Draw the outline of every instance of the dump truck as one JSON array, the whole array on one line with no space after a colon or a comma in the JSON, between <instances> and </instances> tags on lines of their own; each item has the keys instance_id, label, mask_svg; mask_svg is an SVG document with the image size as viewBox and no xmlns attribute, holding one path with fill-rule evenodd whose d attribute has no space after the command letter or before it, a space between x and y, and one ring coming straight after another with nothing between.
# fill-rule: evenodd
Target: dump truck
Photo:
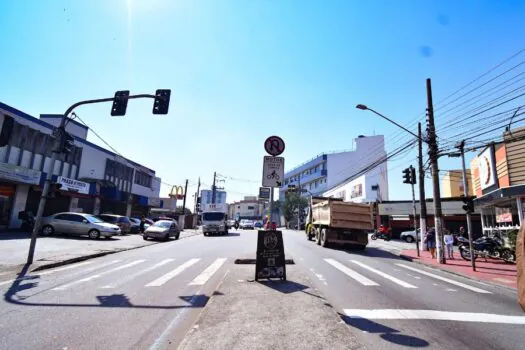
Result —
<instances>
[{"instance_id":1,"label":"dump truck","mask_svg":"<svg viewBox=\"0 0 525 350\"><path fill-rule=\"evenodd\" d=\"M308 240L315 240L317 244L325 247L329 244L348 244L359 250L364 250L368 242L368 233L373 231L373 209L371 204L363 204L348 202L344 202L340 199L321 197L312 197L309 204L305 230L306 236Z\"/></svg>"}]
</instances>

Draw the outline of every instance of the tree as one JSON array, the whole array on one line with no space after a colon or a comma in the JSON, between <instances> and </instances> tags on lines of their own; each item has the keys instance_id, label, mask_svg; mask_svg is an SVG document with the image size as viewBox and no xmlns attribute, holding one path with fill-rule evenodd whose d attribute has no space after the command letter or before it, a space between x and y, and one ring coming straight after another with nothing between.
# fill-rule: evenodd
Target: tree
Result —
<instances>
[{"instance_id":1,"label":"tree","mask_svg":"<svg viewBox=\"0 0 525 350\"><path fill-rule=\"evenodd\" d=\"M186 215L191 215L192 213L192 212L189 208L185 208L184 213ZM183 210L182 206L177 206L176 211L182 213L183 211Z\"/></svg>"},{"instance_id":2,"label":"tree","mask_svg":"<svg viewBox=\"0 0 525 350\"><path fill-rule=\"evenodd\" d=\"M287 222L291 221L295 217L297 216L297 213L302 213L308 205L308 200L297 193L290 193L286 195L286 198L282 206L283 214L284 217Z\"/></svg>"}]
</instances>

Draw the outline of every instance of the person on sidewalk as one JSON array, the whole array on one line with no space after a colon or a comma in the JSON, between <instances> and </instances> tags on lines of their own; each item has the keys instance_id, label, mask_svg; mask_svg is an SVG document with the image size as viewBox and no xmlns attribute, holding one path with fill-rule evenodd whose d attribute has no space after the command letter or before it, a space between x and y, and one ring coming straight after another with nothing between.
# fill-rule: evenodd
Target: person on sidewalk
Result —
<instances>
[{"instance_id":1,"label":"person on sidewalk","mask_svg":"<svg viewBox=\"0 0 525 350\"><path fill-rule=\"evenodd\" d=\"M145 229L145 217L143 214L141 217L139 228L140 233L144 233Z\"/></svg>"},{"instance_id":2,"label":"person on sidewalk","mask_svg":"<svg viewBox=\"0 0 525 350\"><path fill-rule=\"evenodd\" d=\"M445 230L444 241L446 249L447 254L449 259L454 259L453 254L453 246L454 238L453 236L449 230Z\"/></svg>"},{"instance_id":3,"label":"person on sidewalk","mask_svg":"<svg viewBox=\"0 0 525 350\"><path fill-rule=\"evenodd\" d=\"M434 228L430 228L427 232L424 241L428 250L430 251L432 259L436 259L435 249L436 251L436 241L435 230Z\"/></svg>"}]
</instances>

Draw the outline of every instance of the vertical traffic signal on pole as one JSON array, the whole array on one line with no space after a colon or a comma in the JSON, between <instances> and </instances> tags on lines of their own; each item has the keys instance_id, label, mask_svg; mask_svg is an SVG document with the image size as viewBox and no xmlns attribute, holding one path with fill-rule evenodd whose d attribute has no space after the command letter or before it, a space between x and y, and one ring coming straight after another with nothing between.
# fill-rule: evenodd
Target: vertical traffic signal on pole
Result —
<instances>
[{"instance_id":1,"label":"vertical traffic signal on pole","mask_svg":"<svg viewBox=\"0 0 525 350\"><path fill-rule=\"evenodd\" d=\"M116 92L113 100L113 104L111 112L112 117L113 116L124 116L126 113L129 95L130 95L130 91L129 90L126 90L122 91L118 91Z\"/></svg>"},{"instance_id":2,"label":"vertical traffic signal on pole","mask_svg":"<svg viewBox=\"0 0 525 350\"><path fill-rule=\"evenodd\" d=\"M62 138L62 140L61 151L66 154L68 154L72 152L74 145L74 137L69 133L64 131Z\"/></svg>"},{"instance_id":3,"label":"vertical traffic signal on pole","mask_svg":"<svg viewBox=\"0 0 525 350\"><path fill-rule=\"evenodd\" d=\"M158 89L160 90L156 90L156 97L154 101L153 112L153 114L166 114L168 113L170 100L171 90L167 89Z\"/></svg>"},{"instance_id":4,"label":"vertical traffic signal on pole","mask_svg":"<svg viewBox=\"0 0 525 350\"><path fill-rule=\"evenodd\" d=\"M462 208L466 213L471 214L474 212L474 206L473 199L469 197L462 197L462 200L464 204Z\"/></svg>"},{"instance_id":5,"label":"vertical traffic signal on pole","mask_svg":"<svg viewBox=\"0 0 525 350\"><path fill-rule=\"evenodd\" d=\"M414 185L417 183L416 176L416 172L414 167L410 166L410 173L411 181L410 183Z\"/></svg>"},{"instance_id":6,"label":"vertical traffic signal on pole","mask_svg":"<svg viewBox=\"0 0 525 350\"><path fill-rule=\"evenodd\" d=\"M49 190L48 197L51 198L56 198L59 193L60 189L62 188L62 184L56 183L52 183Z\"/></svg>"},{"instance_id":7,"label":"vertical traffic signal on pole","mask_svg":"<svg viewBox=\"0 0 525 350\"><path fill-rule=\"evenodd\" d=\"M411 173L410 168L407 168L403 170L403 183L407 184L411 184Z\"/></svg>"}]
</instances>

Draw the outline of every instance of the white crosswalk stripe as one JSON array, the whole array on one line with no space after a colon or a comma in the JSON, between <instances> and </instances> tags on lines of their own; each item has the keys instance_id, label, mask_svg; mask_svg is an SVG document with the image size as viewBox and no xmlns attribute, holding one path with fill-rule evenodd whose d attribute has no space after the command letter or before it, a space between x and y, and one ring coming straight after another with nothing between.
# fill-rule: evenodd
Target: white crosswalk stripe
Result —
<instances>
[{"instance_id":1,"label":"white crosswalk stripe","mask_svg":"<svg viewBox=\"0 0 525 350\"><path fill-rule=\"evenodd\" d=\"M395 283L405 288L414 288L412 289L418 288L418 287L403 281L397 278L371 267L364 264L360 262L355 260L351 260L351 262L378 275Z\"/></svg>"},{"instance_id":2,"label":"white crosswalk stripe","mask_svg":"<svg viewBox=\"0 0 525 350\"><path fill-rule=\"evenodd\" d=\"M218 258L200 274L192 281L188 284L191 285L204 285L219 269L224 263L226 260L226 258Z\"/></svg>"},{"instance_id":3,"label":"white crosswalk stripe","mask_svg":"<svg viewBox=\"0 0 525 350\"><path fill-rule=\"evenodd\" d=\"M161 286L184 271L185 270L199 261L201 260L197 258L194 258L187 261L173 270L145 285L145 287L156 287Z\"/></svg>"},{"instance_id":4,"label":"white crosswalk stripe","mask_svg":"<svg viewBox=\"0 0 525 350\"><path fill-rule=\"evenodd\" d=\"M105 275L118 271L134 266L143 262L147 260L137 260L132 262L97 274L78 280L54 288L51 290L65 290L75 285L90 281L91 281Z\"/></svg>"},{"instance_id":5,"label":"white crosswalk stripe","mask_svg":"<svg viewBox=\"0 0 525 350\"><path fill-rule=\"evenodd\" d=\"M436 279L470 290L478 293L487 294L493 294L490 292L482 289L457 281L437 275L426 271L420 270L416 268L404 265L405 264L396 264L396 265L401 267L427 276Z\"/></svg>"},{"instance_id":6,"label":"white crosswalk stripe","mask_svg":"<svg viewBox=\"0 0 525 350\"><path fill-rule=\"evenodd\" d=\"M0 286L13 283L15 281L31 280L36 276L41 276L51 274L62 271L76 268L91 264L94 262L92 260L87 262L83 262L71 265L42 272L35 272L29 275L22 277L1 282L0 281ZM106 266L120 262L120 260L115 260L104 265ZM100 266L94 267L86 270L82 270L79 272L83 272L93 270L99 268Z\"/></svg>"},{"instance_id":7,"label":"white crosswalk stripe","mask_svg":"<svg viewBox=\"0 0 525 350\"><path fill-rule=\"evenodd\" d=\"M132 280L141 275L154 270L175 260L170 258L162 261L145 269L139 271L124 278L120 280L107 285L100 287L106 289L115 288L123 284Z\"/></svg>"},{"instance_id":8,"label":"white crosswalk stripe","mask_svg":"<svg viewBox=\"0 0 525 350\"><path fill-rule=\"evenodd\" d=\"M366 286L378 286L379 284L373 281L353 270L333 259L324 259L326 262L347 275L355 280L360 283Z\"/></svg>"}]
</instances>

